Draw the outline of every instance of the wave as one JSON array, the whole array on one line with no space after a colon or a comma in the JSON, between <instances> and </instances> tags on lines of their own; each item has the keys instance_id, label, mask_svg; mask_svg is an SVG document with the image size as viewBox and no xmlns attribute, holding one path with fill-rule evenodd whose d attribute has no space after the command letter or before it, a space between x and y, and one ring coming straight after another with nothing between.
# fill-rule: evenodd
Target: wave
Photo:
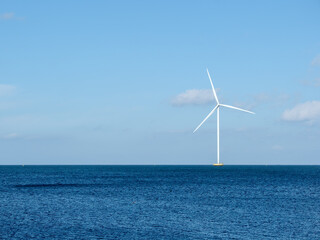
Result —
<instances>
[{"instance_id":1,"label":"wave","mask_svg":"<svg viewBox=\"0 0 320 240\"><path fill-rule=\"evenodd\" d=\"M55 183L53 184L23 184L13 185L13 187L20 188L42 188L59 187L87 187L98 186L102 184L67 184Z\"/></svg>"}]
</instances>

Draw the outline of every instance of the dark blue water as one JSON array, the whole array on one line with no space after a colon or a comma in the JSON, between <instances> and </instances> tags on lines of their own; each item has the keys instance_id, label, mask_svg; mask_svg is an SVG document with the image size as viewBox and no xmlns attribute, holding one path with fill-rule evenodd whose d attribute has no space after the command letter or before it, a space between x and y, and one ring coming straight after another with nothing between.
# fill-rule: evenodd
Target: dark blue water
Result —
<instances>
[{"instance_id":1,"label":"dark blue water","mask_svg":"<svg viewBox=\"0 0 320 240\"><path fill-rule=\"evenodd\" d=\"M320 239L320 166L226 166L222 167L204 166L23 166L0 166L0 239Z\"/></svg>"}]
</instances>

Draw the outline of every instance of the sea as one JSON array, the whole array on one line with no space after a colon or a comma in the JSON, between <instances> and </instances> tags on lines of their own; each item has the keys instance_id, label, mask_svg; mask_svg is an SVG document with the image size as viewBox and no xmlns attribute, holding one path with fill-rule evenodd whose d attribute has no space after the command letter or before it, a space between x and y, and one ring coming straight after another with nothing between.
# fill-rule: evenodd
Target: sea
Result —
<instances>
[{"instance_id":1,"label":"sea","mask_svg":"<svg viewBox=\"0 0 320 240\"><path fill-rule=\"evenodd\" d=\"M320 239L320 166L226 166L221 167L207 166L0 166L0 239L153 239L308 239Z\"/></svg>"}]
</instances>

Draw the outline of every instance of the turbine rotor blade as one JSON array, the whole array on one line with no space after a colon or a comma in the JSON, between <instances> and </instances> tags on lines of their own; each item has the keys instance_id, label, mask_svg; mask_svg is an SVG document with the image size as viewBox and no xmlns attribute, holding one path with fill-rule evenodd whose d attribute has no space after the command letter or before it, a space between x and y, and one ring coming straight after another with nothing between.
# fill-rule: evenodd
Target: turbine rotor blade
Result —
<instances>
[{"instance_id":1,"label":"turbine rotor blade","mask_svg":"<svg viewBox=\"0 0 320 240\"><path fill-rule=\"evenodd\" d=\"M210 117L219 106L220 105L216 105L216 106L207 116L199 125L193 132L194 133L198 130L203 123Z\"/></svg>"},{"instance_id":2,"label":"turbine rotor blade","mask_svg":"<svg viewBox=\"0 0 320 240\"><path fill-rule=\"evenodd\" d=\"M220 104L220 105L225 107L234 109L246 112L253 114L255 114L255 113L250 111L239 108L233 106L222 104Z\"/></svg>"},{"instance_id":3,"label":"turbine rotor blade","mask_svg":"<svg viewBox=\"0 0 320 240\"><path fill-rule=\"evenodd\" d=\"M208 70L207 68L207 73L211 84L214 96L217 103L218 105L219 103L216 92L214 88L212 80Z\"/></svg>"}]
</instances>

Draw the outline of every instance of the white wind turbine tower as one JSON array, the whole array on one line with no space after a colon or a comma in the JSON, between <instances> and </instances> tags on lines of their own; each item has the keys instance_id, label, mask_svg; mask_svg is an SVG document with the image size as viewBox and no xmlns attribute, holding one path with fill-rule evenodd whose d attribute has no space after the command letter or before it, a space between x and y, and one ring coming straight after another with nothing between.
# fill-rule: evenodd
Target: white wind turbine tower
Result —
<instances>
[{"instance_id":1,"label":"white wind turbine tower","mask_svg":"<svg viewBox=\"0 0 320 240\"><path fill-rule=\"evenodd\" d=\"M253 114L255 114L255 113L250 111L239 108L232 106L219 103L219 101L212 82L208 69L207 68L207 72L212 88L214 97L217 103L217 104L213 109L208 115L193 132L194 133L198 130L203 123L217 110L217 163L212 165L218 166L222 166L224 164L220 163L220 137L219 130L220 132L219 125L219 113L220 107L225 107L234 109L246 112Z\"/></svg>"}]
</instances>

